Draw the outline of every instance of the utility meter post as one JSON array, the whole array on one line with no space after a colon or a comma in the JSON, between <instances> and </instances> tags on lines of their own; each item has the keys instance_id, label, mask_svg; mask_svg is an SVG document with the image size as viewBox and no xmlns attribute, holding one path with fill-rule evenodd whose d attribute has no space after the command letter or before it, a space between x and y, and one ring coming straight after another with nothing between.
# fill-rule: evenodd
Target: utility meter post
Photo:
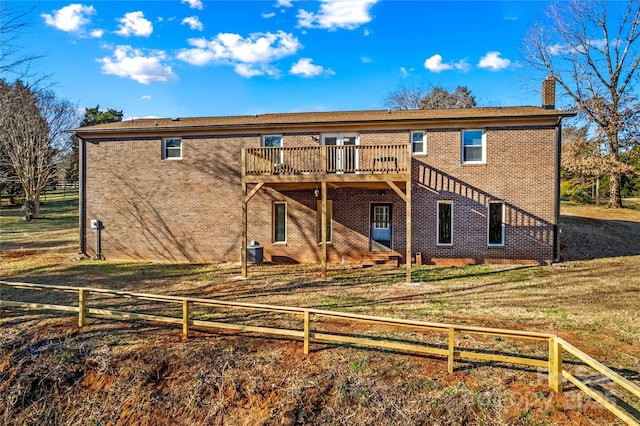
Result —
<instances>
[{"instance_id":1,"label":"utility meter post","mask_svg":"<svg viewBox=\"0 0 640 426\"><path fill-rule=\"evenodd\" d=\"M96 242L96 247L94 259L97 260L104 260L104 257L101 252L101 230L104 228L102 222L94 219L95 220L91 220L91 228L95 230L96 234L95 238Z\"/></svg>"}]
</instances>

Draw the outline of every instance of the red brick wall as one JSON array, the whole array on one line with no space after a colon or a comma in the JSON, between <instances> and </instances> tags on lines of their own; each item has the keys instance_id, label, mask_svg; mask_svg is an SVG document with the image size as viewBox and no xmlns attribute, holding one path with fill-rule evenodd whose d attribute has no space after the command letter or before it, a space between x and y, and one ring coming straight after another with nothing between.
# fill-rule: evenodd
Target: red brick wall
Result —
<instances>
[{"instance_id":1,"label":"red brick wall","mask_svg":"<svg viewBox=\"0 0 640 426\"><path fill-rule=\"evenodd\" d=\"M91 219L99 219L104 223L102 250L106 258L201 262L238 261L241 243L241 211L240 156L242 147L260 146L261 137L258 133L235 136L183 136L183 160L161 160L162 137L103 141L98 144L87 143L87 228ZM413 223L412 252L421 252L424 263L519 262L524 261L547 262L552 259L554 208L554 145L555 131L553 127L487 127L487 163L482 165L461 165L461 137L459 128L427 129L427 154L413 157ZM249 203L248 238L263 244L266 259L319 262L321 249L317 241L316 199L312 189L284 192L263 188ZM329 189L328 198L333 201L333 239L328 250L330 261L361 260L369 257L369 209L372 202L393 203L393 253L405 256L405 202L391 190ZM487 247L487 209L490 200L505 201L505 247ZM436 208L438 200L454 200L453 247L436 246ZM410 130L425 130L419 127L402 130L382 131L360 130L360 144L409 143ZM272 206L274 201L287 201L287 243L273 244L272 239ZM284 146L307 146L319 144L320 132L284 133ZM87 248L94 248L93 230L87 229Z\"/></svg>"}]
</instances>

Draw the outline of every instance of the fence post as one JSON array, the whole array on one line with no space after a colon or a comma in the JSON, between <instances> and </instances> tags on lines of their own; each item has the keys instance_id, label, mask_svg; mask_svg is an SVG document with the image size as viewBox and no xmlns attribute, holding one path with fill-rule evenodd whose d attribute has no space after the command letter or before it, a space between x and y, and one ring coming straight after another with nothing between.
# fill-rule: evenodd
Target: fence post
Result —
<instances>
[{"instance_id":1,"label":"fence post","mask_svg":"<svg viewBox=\"0 0 640 426\"><path fill-rule=\"evenodd\" d=\"M448 371L449 373L453 373L454 367L454 335L455 329L452 327L449 328L448 339Z\"/></svg>"},{"instance_id":2,"label":"fence post","mask_svg":"<svg viewBox=\"0 0 640 426\"><path fill-rule=\"evenodd\" d=\"M304 339L303 352L305 355L309 355L310 327L310 314L308 310L304 310Z\"/></svg>"},{"instance_id":3,"label":"fence post","mask_svg":"<svg viewBox=\"0 0 640 426\"><path fill-rule=\"evenodd\" d=\"M78 325L79 327L83 327L85 322L86 306L85 293L85 289L79 289L79 306Z\"/></svg>"},{"instance_id":4,"label":"fence post","mask_svg":"<svg viewBox=\"0 0 640 426\"><path fill-rule=\"evenodd\" d=\"M556 337L550 337L549 342L549 385L554 392L558 393L562 393L562 346Z\"/></svg>"},{"instance_id":5,"label":"fence post","mask_svg":"<svg viewBox=\"0 0 640 426\"><path fill-rule=\"evenodd\" d=\"M189 335L189 303L187 299L183 299L182 309L183 311L182 329L183 333L183 339L188 339Z\"/></svg>"}]
</instances>

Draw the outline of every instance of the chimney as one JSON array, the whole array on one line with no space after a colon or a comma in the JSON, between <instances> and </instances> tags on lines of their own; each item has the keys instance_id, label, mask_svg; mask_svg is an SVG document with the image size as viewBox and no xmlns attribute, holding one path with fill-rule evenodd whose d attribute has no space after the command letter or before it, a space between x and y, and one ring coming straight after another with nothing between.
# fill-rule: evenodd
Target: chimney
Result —
<instances>
[{"instance_id":1,"label":"chimney","mask_svg":"<svg viewBox=\"0 0 640 426\"><path fill-rule=\"evenodd\" d=\"M547 109L555 109L555 80L552 76L548 76L543 82L542 87L542 108Z\"/></svg>"}]
</instances>

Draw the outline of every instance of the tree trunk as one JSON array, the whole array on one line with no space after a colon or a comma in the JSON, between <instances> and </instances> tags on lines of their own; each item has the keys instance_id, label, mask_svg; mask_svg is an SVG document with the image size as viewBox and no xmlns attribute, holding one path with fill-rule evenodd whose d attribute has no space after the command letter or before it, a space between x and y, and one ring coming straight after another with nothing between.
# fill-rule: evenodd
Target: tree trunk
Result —
<instances>
[{"instance_id":1,"label":"tree trunk","mask_svg":"<svg viewBox=\"0 0 640 426\"><path fill-rule=\"evenodd\" d=\"M621 174L610 174L610 183L609 187L610 193L610 197L609 202L607 208L623 208L621 194L620 190L621 188Z\"/></svg>"}]
</instances>

